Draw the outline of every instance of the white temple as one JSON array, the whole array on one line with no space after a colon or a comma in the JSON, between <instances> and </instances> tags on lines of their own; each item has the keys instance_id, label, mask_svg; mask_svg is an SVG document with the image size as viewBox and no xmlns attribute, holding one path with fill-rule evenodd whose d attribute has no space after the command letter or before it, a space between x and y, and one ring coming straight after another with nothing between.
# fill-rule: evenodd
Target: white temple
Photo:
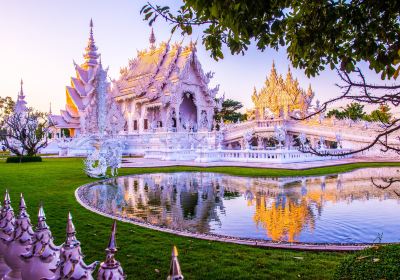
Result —
<instances>
[{"instance_id":1,"label":"white temple","mask_svg":"<svg viewBox=\"0 0 400 280\"><path fill-rule=\"evenodd\" d=\"M129 61L129 66L120 69L121 76L117 79L112 81L112 86L107 84L106 108L112 113L103 114L106 119L111 121L110 126L120 134L135 134L150 131L181 131L185 130L196 131L207 131L212 129L214 111L218 87L210 89L209 84L212 73L204 74L196 55L196 45L192 42L185 47L177 43L163 42L157 47L153 31L150 37L150 46L148 50L139 51L136 58ZM93 24L91 20L89 41L84 54L84 63L80 65L74 63L76 77L71 77L71 85L66 87L66 103L65 110L61 110L60 115L51 115L50 118L55 127L59 129L68 129L70 136L86 135L100 132L90 119L95 115L100 115L95 108L102 112L107 110L99 107L98 100L99 73L101 66L93 35ZM119 127L121 115L124 119L123 127Z\"/></svg>"},{"instance_id":2,"label":"white temple","mask_svg":"<svg viewBox=\"0 0 400 280\"><path fill-rule=\"evenodd\" d=\"M277 73L274 64L263 88L259 91L254 90L252 98L254 103L253 118L241 123L229 124L214 120L215 111L220 110L224 99L217 96L219 86L210 87L210 81L213 76L212 72L204 73L196 53L196 43L190 42L186 47L179 43L163 42L157 45L153 30L150 35L149 48L138 52L136 58L130 59L127 66L120 69L120 77L107 81L107 69L103 68L93 35L93 24L91 20L89 39L84 55L84 62L80 65L74 62L76 76L71 78L71 84L66 87L66 105L59 115L49 114L53 130L53 141L41 152L73 156L90 154L94 151L93 139L118 139L123 147L123 155L141 155L145 157L163 160L188 160L201 162L218 161L263 162L294 162L336 159L344 152L364 146L372 141L380 128L379 124L359 121L327 119L322 112L309 120L299 121L295 120L290 116L305 116L318 110L318 104L312 105L314 94L310 85L307 90L302 89L289 69L285 79ZM299 151L299 145L312 147L332 156L323 157ZM374 156L383 154L379 147L363 152L364 156ZM395 138L387 140L393 144L398 144Z\"/></svg>"}]
</instances>

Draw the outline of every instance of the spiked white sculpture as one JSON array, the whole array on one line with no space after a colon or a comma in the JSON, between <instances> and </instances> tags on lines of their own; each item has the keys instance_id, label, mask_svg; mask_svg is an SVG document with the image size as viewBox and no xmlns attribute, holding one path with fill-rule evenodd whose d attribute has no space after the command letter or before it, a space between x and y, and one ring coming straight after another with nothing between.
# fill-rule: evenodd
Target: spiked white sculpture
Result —
<instances>
[{"instance_id":1,"label":"spiked white sculpture","mask_svg":"<svg viewBox=\"0 0 400 280\"><path fill-rule=\"evenodd\" d=\"M8 246L7 251L4 256L6 264L10 267L11 271L6 274L3 279L8 280L22 279L21 271L22 267L25 263L23 261L20 257L21 253L26 253L29 248L30 248L34 234L30 220L29 216L26 210L26 204L23 195L21 194L19 206L19 213L15 220L15 229L12 237L7 240Z\"/></svg>"},{"instance_id":2,"label":"spiked white sculpture","mask_svg":"<svg viewBox=\"0 0 400 280\"><path fill-rule=\"evenodd\" d=\"M70 213L68 213L66 232L67 237L65 242L62 246L60 253L60 259L54 272L54 276L50 278L44 278L42 279L61 280L67 279L74 280L78 279L93 280L92 274L97 266L98 262L95 262L89 265L86 265L83 260L83 255L81 251L80 242L76 238L75 234L76 234L75 228L72 221L72 217Z\"/></svg>"},{"instance_id":3,"label":"spiked white sculpture","mask_svg":"<svg viewBox=\"0 0 400 280\"><path fill-rule=\"evenodd\" d=\"M9 195L8 191L6 189L3 205L1 209L0 218L0 277L7 273L10 269L6 264L4 260L4 256L7 250L7 245L4 241L12 237L14 232L15 224L14 214Z\"/></svg>"},{"instance_id":4,"label":"spiked white sculpture","mask_svg":"<svg viewBox=\"0 0 400 280\"><path fill-rule=\"evenodd\" d=\"M172 250L172 255L170 269L169 275L167 278L167 280L182 280L184 279L184 275L183 277L180 266L178 259L178 252L176 246L174 246Z\"/></svg>"},{"instance_id":5,"label":"spiked white sculpture","mask_svg":"<svg viewBox=\"0 0 400 280\"><path fill-rule=\"evenodd\" d=\"M84 170L86 174L90 177L95 178L107 178L107 170L109 166L112 178L113 177L118 175L118 170L121 166L122 160L122 152L124 144L122 142L115 139L109 139L105 141L101 139L96 143L94 145L95 149L93 153L89 154L86 160L84 160L85 167Z\"/></svg>"},{"instance_id":6,"label":"spiked white sculpture","mask_svg":"<svg viewBox=\"0 0 400 280\"><path fill-rule=\"evenodd\" d=\"M22 268L22 279L41 279L45 277L49 278L54 276L54 272L52 272L52 268L54 270L59 259L60 251L60 246L54 245L53 241L53 237L49 227L46 222L45 212L44 214L43 206L41 205L38 212L38 221L33 240L32 245L29 249L29 252L21 255L21 257L24 261L24 264Z\"/></svg>"},{"instance_id":7,"label":"spiked white sculpture","mask_svg":"<svg viewBox=\"0 0 400 280\"><path fill-rule=\"evenodd\" d=\"M116 221L114 220L111 233L109 242L108 247L106 250L107 254L106 261L101 263L97 278L99 280L122 280L126 278L126 276L123 272L123 270L119 262L114 258L117 251L116 238Z\"/></svg>"}]
</instances>

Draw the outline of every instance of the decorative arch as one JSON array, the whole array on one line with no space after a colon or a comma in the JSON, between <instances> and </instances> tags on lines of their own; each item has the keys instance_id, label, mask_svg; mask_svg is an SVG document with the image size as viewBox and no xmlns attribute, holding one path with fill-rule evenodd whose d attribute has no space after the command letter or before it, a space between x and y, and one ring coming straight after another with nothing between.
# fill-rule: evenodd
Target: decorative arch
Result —
<instances>
[{"instance_id":1,"label":"decorative arch","mask_svg":"<svg viewBox=\"0 0 400 280\"><path fill-rule=\"evenodd\" d=\"M198 116L198 109L195 102L196 101L194 92L186 91L182 93L182 100L179 106L179 122L184 129L188 129L197 130Z\"/></svg>"}]
</instances>

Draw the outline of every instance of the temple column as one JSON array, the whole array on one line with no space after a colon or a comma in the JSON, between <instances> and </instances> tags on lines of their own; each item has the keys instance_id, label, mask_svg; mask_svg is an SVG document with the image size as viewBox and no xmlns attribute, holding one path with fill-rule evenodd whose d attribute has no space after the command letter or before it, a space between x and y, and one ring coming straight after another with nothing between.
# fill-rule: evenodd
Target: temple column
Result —
<instances>
[{"instance_id":1,"label":"temple column","mask_svg":"<svg viewBox=\"0 0 400 280\"><path fill-rule=\"evenodd\" d=\"M180 110L180 106L178 105L177 104L175 108L176 118L176 128L177 132L178 132L182 131L180 111L179 108Z\"/></svg>"},{"instance_id":2,"label":"temple column","mask_svg":"<svg viewBox=\"0 0 400 280\"><path fill-rule=\"evenodd\" d=\"M197 131L200 131L201 127L201 113L202 109L201 107L196 105L197 111Z\"/></svg>"},{"instance_id":3,"label":"temple column","mask_svg":"<svg viewBox=\"0 0 400 280\"><path fill-rule=\"evenodd\" d=\"M128 131L130 134L134 132L133 121L133 119L135 115L135 104L133 100L131 100L129 104L129 118L128 127Z\"/></svg>"},{"instance_id":4,"label":"temple column","mask_svg":"<svg viewBox=\"0 0 400 280\"><path fill-rule=\"evenodd\" d=\"M140 110L138 122L138 129L139 133L142 133L144 130L144 121L145 109L144 107L146 106L141 105L139 110Z\"/></svg>"},{"instance_id":5,"label":"temple column","mask_svg":"<svg viewBox=\"0 0 400 280\"><path fill-rule=\"evenodd\" d=\"M132 134L133 130L133 125L132 114L133 113L129 112L127 114L127 130L128 134Z\"/></svg>"}]
</instances>

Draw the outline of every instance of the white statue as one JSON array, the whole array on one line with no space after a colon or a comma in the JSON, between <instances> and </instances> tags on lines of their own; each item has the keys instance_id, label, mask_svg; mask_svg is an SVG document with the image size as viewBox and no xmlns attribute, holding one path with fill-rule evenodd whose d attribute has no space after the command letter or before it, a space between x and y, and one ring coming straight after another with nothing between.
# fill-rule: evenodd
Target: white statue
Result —
<instances>
[{"instance_id":1,"label":"white statue","mask_svg":"<svg viewBox=\"0 0 400 280\"><path fill-rule=\"evenodd\" d=\"M326 148L325 141L325 137L321 136L320 135L319 145L319 149L321 150L325 150Z\"/></svg>"},{"instance_id":2,"label":"white statue","mask_svg":"<svg viewBox=\"0 0 400 280\"><path fill-rule=\"evenodd\" d=\"M218 132L216 136L217 145L217 149L220 150L222 149L222 142L224 138L223 133L219 132Z\"/></svg>"},{"instance_id":3,"label":"white statue","mask_svg":"<svg viewBox=\"0 0 400 280\"><path fill-rule=\"evenodd\" d=\"M299 136L299 140L302 147L305 147L307 140L305 133L301 133Z\"/></svg>"},{"instance_id":4,"label":"white statue","mask_svg":"<svg viewBox=\"0 0 400 280\"><path fill-rule=\"evenodd\" d=\"M85 167L84 169L86 174L90 177L95 178L107 178L107 170L109 166L110 168L111 176L115 176L119 174L117 170L121 167L122 159L122 153L124 146L122 142L115 140L111 139L103 143L99 143L95 144L95 148L94 152L90 153L85 161L84 160Z\"/></svg>"},{"instance_id":5,"label":"white statue","mask_svg":"<svg viewBox=\"0 0 400 280\"><path fill-rule=\"evenodd\" d=\"M286 128L283 126L275 126L275 137L278 142L278 147L280 148L284 145L282 144L286 139Z\"/></svg>"},{"instance_id":6,"label":"white statue","mask_svg":"<svg viewBox=\"0 0 400 280\"><path fill-rule=\"evenodd\" d=\"M201 119L200 124L202 129L203 128L208 129L209 124L208 120L207 113L204 109L201 113Z\"/></svg>"},{"instance_id":7,"label":"white statue","mask_svg":"<svg viewBox=\"0 0 400 280\"><path fill-rule=\"evenodd\" d=\"M111 168L110 169L111 175L113 177L118 175L118 170L121 166L122 160L122 145L119 143L115 143L117 144L107 146L106 159L106 165Z\"/></svg>"},{"instance_id":8,"label":"white statue","mask_svg":"<svg viewBox=\"0 0 400 280\"><path fill-rule=\"evenodd\" d=\"M243 140L244 138L244 145L246 150L249 150L251 146L251 141L253 137L253 131L247 131L244 135Z\"/></svg>"},{"instance_id":9,"label":"white statue","mask_svg":"<svg viewBox=\"0 0 400 280\"><path fill-rule=\"evenodd\" d=\"M337 145L337 149L342 149L342 137L340 133L336 133L336 139Z\"/></svg>"}]
</instances>

